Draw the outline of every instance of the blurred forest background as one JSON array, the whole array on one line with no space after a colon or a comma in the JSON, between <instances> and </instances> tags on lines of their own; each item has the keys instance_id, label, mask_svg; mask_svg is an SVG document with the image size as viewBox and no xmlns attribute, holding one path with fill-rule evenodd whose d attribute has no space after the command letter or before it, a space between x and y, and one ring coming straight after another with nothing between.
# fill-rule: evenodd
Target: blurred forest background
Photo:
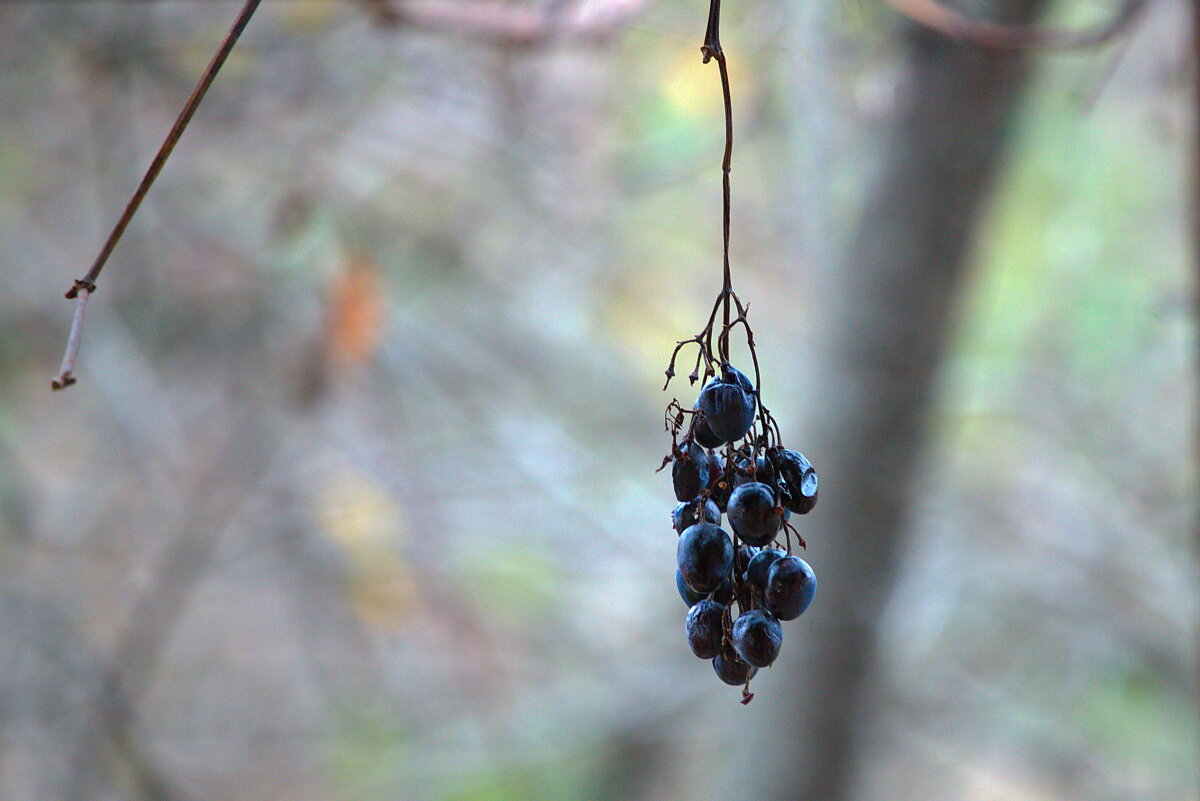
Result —
<instances>
[{"instance_id":1,"label":"blurred forest background","mask_svg":"<svg viewBox=\"0 0 1200 801\"><path fill-rule=\"evenodd\" d=\"M747 707L688 651L674 573L662 409L673 394L691 403L685 379L660 392L672 344L698 330L719 287L721 107L716 67L699 59L707 7L697 0L428 3L389 21L374 3L268 0L257 14L99 283L73 389L49 393L72 309L61 293L85 270L238 8L235 2L10 1L0 7L0 789L4 801L228 799L467 801L714 798L825 801L1184 801L1198 794L1195 371L1189 212L1193 95L1188 3L1154 0L1123 34L1097 48L991 55L915 28L877 1L797 0L727 4L723 29L734 97L733 248L735 286L751 306L768 403L822 477L822 502L800 525L822 588ZM1084 29L1113 14L1111 3L992 0L972 7L992 18ZM516 24L472 23L480 9Z\"/></svg>"}]
</instances>

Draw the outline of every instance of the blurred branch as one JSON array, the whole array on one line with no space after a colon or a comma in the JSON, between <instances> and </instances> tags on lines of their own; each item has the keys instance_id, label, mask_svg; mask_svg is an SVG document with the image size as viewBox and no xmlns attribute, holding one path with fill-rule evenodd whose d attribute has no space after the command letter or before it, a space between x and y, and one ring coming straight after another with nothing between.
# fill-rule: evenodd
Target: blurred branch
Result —
<instances>
[{"instance_id":1,"label":"blurred branch","mask_svg":"<svg viewBox=\"0 0 1200 801\"><path fill-rule=\"evenodd\" d=\"M883 0L894 10L914 21L952 39L988 49L1010 50L1031 49L1067 49L1087 47L1103 44L1128 29L1149 0L1125 0L1113 19L1091 30L1075 31L1049 29L1032 25L1008 25L971 17L964 13L946 6L937 0Z\"/></svg>"},{"instance_id":2,"label":"blurred branch","mask_svg":"<svg viewBox=\"0 0 1200 801\"><path fill-rule=\"evenodd\" d=\"M186 476L178 494L188 493L189 512L176 531L169 535L152 577L135 602L108 658L96 656L98 680L93 703L97 735L117 756L142 801L186 801L192 797L156 766L154 756L138 732L138 706L151 684L161 660L185 614L193 592L207 575L220 540L220 531L243 514L246 503L273 477L270 468L281 448L263 448L263 442L276 439L260 430L256 418L230 420L219 444L211 444L199 469ZM85 755L91 746L86 742L75 762L65 798L88 798ZM208 443L217 433L210 430Z\"/></svg>"},{"instance_id":3,"label":"blurred branch","mask_svg":"<svg viewBox=\"0 0 1200 801\"><path fill-rule=\"evenodd\" d=\"M149 190L154 183L235 44L262 0L247 0L184 106L88 272L82 279L76 279L65 295L69 300L79 298L72 323L67 346L58 376L52 380L51 388L58 391L75 383L73 372L81 337L87 296L96 290L95 282Z\"/></svg>"},{"instance_id":4,"label":"blurred branch","mask_svg":"<svg viewBox=\"0 0 1200 801\"><path fill-rule=\"evenodd\" d=\"M541 7L504 0L406 0L400 3L387 0L356 0L379 24L390 26L404 26L421 30L451 32L469 38L513 46L531 46L562 40L604 38L643 8L649 0L580 0L567 6L557 1Z\"/></svg>"}]
</instances>

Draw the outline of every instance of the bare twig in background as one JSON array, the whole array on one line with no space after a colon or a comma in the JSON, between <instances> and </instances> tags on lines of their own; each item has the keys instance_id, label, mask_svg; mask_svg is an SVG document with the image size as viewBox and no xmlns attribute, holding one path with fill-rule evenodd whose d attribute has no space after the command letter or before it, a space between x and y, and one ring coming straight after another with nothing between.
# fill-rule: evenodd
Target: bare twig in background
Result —
<instances>
[{"instance_id":1,"label":"bare twig in background","mask_svg":"<svg viewBox=\"0 0 1200 801\"><path fill-rule=\"evenodd\" d=\"M1029 49L1064 49L1079 48L1103 44L1128 29L1149 0L1126 0L1111 21L1092 29L1080 31L1058 30L1029 25L1009 25L978 19L946 6L937 0L884 0L890 7L912 20L955 40L990 49L1010 50Z\"/></svg>"},{"instance_id":2,"label":"bare twig in background","mask_svg":"<svg viewBox=\"0 0 1200 801\"><path fill-rule=\"evenodd\" d=\"M407 0L401 3L387 0L357 0L380 24L424 30L450 32L469 38L515 46L532 46L557 40L580 39L602 39L639 11L648 0L581 0L563 8L553 3L543 8L499 0Z\"/></svg>"},{"instance_id":3,"label":"bare twig in background","mask_svg":"<svg viewBox=\"0 0 1200 801\"><path fill-rule=\"evenodd\" d=\"M96 290L95 282L149 190L158 176L239 37L262 0L247 0L184 106L87 274L81 280L77 278L65 296L69 299L79 299L59 375L52 382L52 389L60 390L76 382L73 373L81 335L87 296Z\"/></svg>"}]
</instances>

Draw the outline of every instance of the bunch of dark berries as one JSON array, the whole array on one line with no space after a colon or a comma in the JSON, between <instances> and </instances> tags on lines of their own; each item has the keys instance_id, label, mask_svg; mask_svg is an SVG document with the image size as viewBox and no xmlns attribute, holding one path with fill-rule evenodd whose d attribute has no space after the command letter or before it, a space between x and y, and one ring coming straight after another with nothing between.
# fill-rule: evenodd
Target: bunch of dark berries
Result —
<instances>
[{"instance_id":1,"label":"bunch of dark berries","mask_svg":"<svg viewBox=\"0 0 1200 801\"><path fill-rule=\"evenodd\" d=\"M778 656L782 642L782 623L803 615L814 597L817 582L810 565L792 553L793 541L802 548L807 545L790 523L791 516L809 513L816 504L819 479L805 456L778 443L778 427L760 401L758 389L742 372L723 360L701 391L690 412L674 401L668 406L667 427L672 436L672 448L662 465L672 464L672 481L677 503L671 517L678 536L676 585L689 611L685 622L688 643L696 657L711 660L717 676L729 685L743 685L743 704L750 701L749 683L759 668L769 667ZM728 519L728 530L722 527L722 515Z\"/></svg>"}]
</instances>

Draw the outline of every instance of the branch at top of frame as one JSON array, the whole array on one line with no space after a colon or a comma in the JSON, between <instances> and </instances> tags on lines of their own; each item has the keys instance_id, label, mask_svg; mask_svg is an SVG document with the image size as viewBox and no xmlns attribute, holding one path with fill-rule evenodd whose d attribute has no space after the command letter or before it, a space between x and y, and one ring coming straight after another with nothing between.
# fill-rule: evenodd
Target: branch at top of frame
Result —
<instances>
[{"instance_id":1,"label":"branch at top of frame","mask_svg":"<svg viewBox=\"0 0 1200 801\"><path fill-rule=\"evenodd\" d=\"M952 39L988 49L1005 50L1040 49L1070 49L1100 45L1127 31L1149 0L1126 0L1111 20L1094 28L1077 31L1042 28L1038 26L1009 25L978 19L944 5L938 0L883 0L892 9L915 22L940 33Z\"/></svg>"},{"instance_id":2,"label":"branch at top of frame","mask_svg":"<svg viewBox=\"0 0 1200 801\"><path fill-rule=\"evenodd\" d=\"M450 33L498 44L518 46L533 46L561 39L603 38L641 10L648 0L582 0L566 5L560 2L540 7L504 0L404 0L398 3L387 0L357 0L379 24Z\"/></svg>"}]
</instances>

